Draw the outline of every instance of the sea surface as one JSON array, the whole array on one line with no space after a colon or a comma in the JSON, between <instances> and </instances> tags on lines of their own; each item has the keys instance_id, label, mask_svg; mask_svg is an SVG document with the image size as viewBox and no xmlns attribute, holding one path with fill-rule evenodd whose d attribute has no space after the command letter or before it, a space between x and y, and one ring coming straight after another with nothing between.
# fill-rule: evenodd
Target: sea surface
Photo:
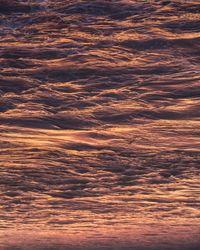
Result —
<instances>
[{"instance_id":1,"label":"sea surface","mask_svg":"<svg viewBox=\"0 0 200 250\"><path fill-rule=\"evenodd\" d=\"M11 0L0 0L0 192L0 250L200 250L200 244L200 1L185 0L44 0L15 1Z\"/></svg>"}]
</instances>

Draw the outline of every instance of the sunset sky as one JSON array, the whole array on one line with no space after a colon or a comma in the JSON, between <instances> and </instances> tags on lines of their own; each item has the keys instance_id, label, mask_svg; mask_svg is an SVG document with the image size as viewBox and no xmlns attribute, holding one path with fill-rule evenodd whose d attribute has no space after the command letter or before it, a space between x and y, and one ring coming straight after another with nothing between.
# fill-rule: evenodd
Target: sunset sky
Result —
<instances>
[{"instance_id":1,"label":"sunset sky","mask_svg":"<svg viewBox=\"0 0 200 250\"><path fill-rule=\"evenodd\" d=\"M0 0L0 135L0 250L174 250L200 250L200 78L200 1L184 0L60 0Z\"/></svg>"}]
</instances>

